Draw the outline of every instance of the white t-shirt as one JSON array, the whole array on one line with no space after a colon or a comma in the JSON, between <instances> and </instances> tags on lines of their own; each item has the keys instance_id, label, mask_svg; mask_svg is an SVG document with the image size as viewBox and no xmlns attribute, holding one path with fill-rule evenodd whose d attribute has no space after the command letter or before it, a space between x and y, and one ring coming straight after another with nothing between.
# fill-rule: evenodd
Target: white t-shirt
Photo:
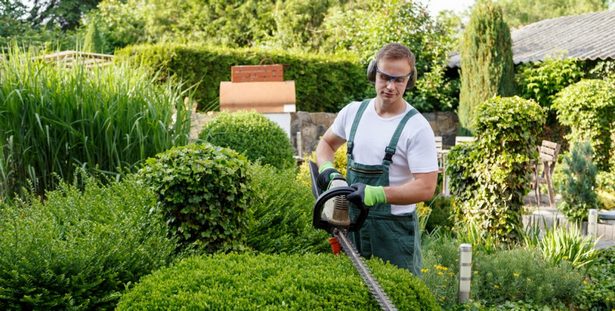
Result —
<instances>
[{"instance_id":1,"label":"white t-shirt","mask_svg":"<svg viewBox=\"0 0 615 311\"><path fill-rule=\"evenodd\" d=\"M428 122L421 114L417 113L409 119L400 136L389 172L389 181L392 186L403 184L413 179L412 173L425 173L438 171L437 156L434 134ZM403 117L412 107L408 102L405 112L396 116L389 118L380 117L376 112L373 98L363 114L356 131L354 138L353 158L358 163L369 165L381 165L385 154L385 149L388 145L399 123ZM362 102L351 102L340 111L331 127L332 133L348 141L353 121ZM391 214L399 215L415 211L415 204L410 205L391 205Z\"/></svg>"}]
</instances>

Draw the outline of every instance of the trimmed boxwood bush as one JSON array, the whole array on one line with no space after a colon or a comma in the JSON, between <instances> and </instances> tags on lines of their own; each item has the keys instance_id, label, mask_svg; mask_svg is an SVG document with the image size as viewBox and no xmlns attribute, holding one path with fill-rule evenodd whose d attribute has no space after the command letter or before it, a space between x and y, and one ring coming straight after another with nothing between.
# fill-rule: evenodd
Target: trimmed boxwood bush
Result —
<instances>
[{"instance_id":1,"label":"trimmed boxwood bush","mask_svg":"<svg viewBox=\"0 0 615 311\"><path fill-rule=\"evenodd\" d=\"M295 170L288 170L280 171L270 166L262 166L254 163L250 168L251 176L251 188L253 192L253 198L250 202L250 223L247 238L248 245L259 252L272 253L298 253L331 251L327 241L328 235L325 231L312 227L312 214L315 201L310 187L304 185L295 179Z\"/></svg>"},{"instance_id":2,"label":"trimmed boxwood bush","mask_svg":"<svg viewBox=\"0 0 615 311\"><path fill-rule=\"evenodd\" d=\"M610 158L615 157L615 144L613 140L615 137L615 89L612 84L607 81L601 80L583 80L567 87L558 93L553 105L557 112L557 118L563 124L571 128L571 133L565 136L571 143L589 140L594 151L594 161L600 171L609 171ZM614 164L615 160L611 160Z\"/></svg>"},{"instance_id":3,"label":"trimmed boxwood bush","mask_svg":"<svg viewBox=\"0 0 615 311\"><path fill-rule=\"evenodd\" d=\"M160 270L145 278L131 290L123 296L118 306L118 310L267 310L379 310L378 304L370 295L366 287L346 256L322 255L309 254L303 255L219 255L204 257L193 257L183 260L172 267ZM398 309L403 310L439 310L439 307L423 282L404 270L374 259L368 262L373 273Z\"/></svg>"},{"instance_id":4,"label":"trimmed boxwood bush","mask_svg":"<svg viewBox=\"0 0 615 311\"><path fill-rule=\"evenodd\" d=\"M261 114L249 111L231 113L225 112L220 113L212 120L206 123L199 135L199 138L214 145L231 148L245 155L250 161L268 164L280 169L295 167L295 161L293 157L293 148L287 134L278 125Z\"/></svg>"},{"instance_id":5,"label":"trimmed boxwood bush","mask_svg":"<svg viewBox=\"0 0 615 311\"><path fill-rule=\"evenodd\" d=\"M516 96L503 98L497 97L488 100L479 106L477 111L476 134L476 142L454 146L448 156L447 176L450 176L451 192L456 197L453 211L456 216L456 224L465 225L470 221L477 223L483 236L489 235L503 242L510 242L519 238L517 232L521 229L520 216L523 199L531 187L530 162L537 157L537 135L541 129L545 118L543 109L532 100L526 100Z\"/></svg>"},{"instance_id":6,"label":"trimmed boxwood bush","mask_svg":"<svg viewBox=\"0 0 615 311\"><path fill-rule=\"evenodd\" d=\"M248 224L247 213L250 194L249 188L248 163L245 157L230 149L219 147L206 143L176 147L147 160L145 166L138 172L145 183L151 187L158 196L158 211L163 214L172 233L178 236L181 242L186 246L190 245L209 252L232 249L241 246L241 237Z\"/></svg>"},{"instance_id":7,"label":"trimmed boxwood bush","mask_svg":"<svg viewBox=\"0 0 615 311\"><path fill-rule=\"evenodd\" d=\"M152 192L130 176L124 181L112 182L107 186L102 186L92 178L87 178L83 191L72 185L61 183L58 190L46 193L46 200L43 202L33 195L24 200L8 205L0 205L0 310L97 310L114 308L122 291L141 277L169 263L176 246L176 241L167 237L166 226L161 216L148 212L156 206L156 197Z\"/></svg>"},{"instance_id":8,"label":"trimmed boxwood bush","mask_svg":"<svg viewBox=\"0 0 615 311\"><path fill-rule=\"evenodd\" d=\"M336 112L349 102L368 97L367 94L373 94L373 88L365 78L365 66L355 56L325 55L267 50L255 48L240 48L236 49L216 47L194 44L165 44L131 46L115 52L116 60L121 62L126 61L140 67L144 67L160 73L161 78L175 77L184 82L186 87L195 86L194 93L201 110L217 110L219 106L219 86L221 81L230 81L232 65L284 64L284 80L294 80L297 86L296 103L298 111L317 111Z\"/></svg>"}]
</instances>

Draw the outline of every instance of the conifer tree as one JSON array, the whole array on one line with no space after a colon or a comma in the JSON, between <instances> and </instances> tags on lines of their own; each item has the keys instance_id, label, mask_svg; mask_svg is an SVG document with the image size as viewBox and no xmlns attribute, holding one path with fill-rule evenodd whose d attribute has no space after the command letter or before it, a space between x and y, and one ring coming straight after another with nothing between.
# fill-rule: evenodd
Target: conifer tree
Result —
<instances>
[{"instance_id":1,"label":"conifer tree","mask_svg":"<svg viewBox=\"0 0 615 311\"><path fill-rule=\"evenodd\" d=\"M503 18L501 8L490 0L478 1L473 10L467 27L464 32L460 51L461 61L461 82L460 101L458 112L462 134L471 134L476 107L487 99L497 95L504 96L514 95L514 66L512 58L512 44L510 30Z\"/></svg>"},{"instance_id":2,"label":"conifer tree","mask_svg":"<svg viewBox=\"0 0 615 311\"><path fill-rule=\"evenodd\" d=\"M98 27L98 21L95 19L88 24L87 29L85 36L83 50L85 52L100 53L104 53L106 49L106 42L104 37L102 33Z\"/></svg>"}]
</instances>

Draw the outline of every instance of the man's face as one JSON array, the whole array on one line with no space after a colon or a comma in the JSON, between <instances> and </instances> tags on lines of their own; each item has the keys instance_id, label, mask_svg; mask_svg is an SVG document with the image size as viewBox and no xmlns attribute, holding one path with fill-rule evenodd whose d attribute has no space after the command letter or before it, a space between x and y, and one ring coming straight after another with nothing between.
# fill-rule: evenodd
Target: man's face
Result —
<instances>
[{"instance_id":1,"label":"man's face","mask_svg":"<svg viewBox=\"0 0 615 311\"><path fill-rule=\"evenodd\" d=\"M381 100L383 104L388 104L395 103L399 101L403 101L403 95L407 84L410 78L411 70L412 68L407 59L382 59L378 61L375 85L376 89L377 95Z\"/></svg>"}]
</instances>

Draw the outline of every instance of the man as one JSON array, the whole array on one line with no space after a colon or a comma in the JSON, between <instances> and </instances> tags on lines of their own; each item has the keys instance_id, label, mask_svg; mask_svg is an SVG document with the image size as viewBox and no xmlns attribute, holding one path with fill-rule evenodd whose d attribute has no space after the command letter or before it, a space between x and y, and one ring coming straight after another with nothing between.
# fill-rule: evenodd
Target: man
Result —
<instances>
[{"instance_id":1,"label":"man","mask_svg":"<svg viewBox=\"0 0 615 311\"><path fill-rule=\"evenodd\" d=\"M375 83L377 98L349 104L340 111L333 124L322 137L316 149L317 160L319 167L319 185L324 188L338 173L332 165L334 153L343 143L347 142L348 155L347 180L356 191L346 196L350 202L362 202L370 209L368 217L360 230L352 234L351 238L361 255L367 258L375 256L419 275L421 267L420 236L415 203L430 199L435 191L437 180L437 157L434 134L427 120L403 99L404 92L414 86L416 79L415 57L407 47L397 43L391 43L383 47L368 68L368 79Z\"/></svg>"}]
</instances>

